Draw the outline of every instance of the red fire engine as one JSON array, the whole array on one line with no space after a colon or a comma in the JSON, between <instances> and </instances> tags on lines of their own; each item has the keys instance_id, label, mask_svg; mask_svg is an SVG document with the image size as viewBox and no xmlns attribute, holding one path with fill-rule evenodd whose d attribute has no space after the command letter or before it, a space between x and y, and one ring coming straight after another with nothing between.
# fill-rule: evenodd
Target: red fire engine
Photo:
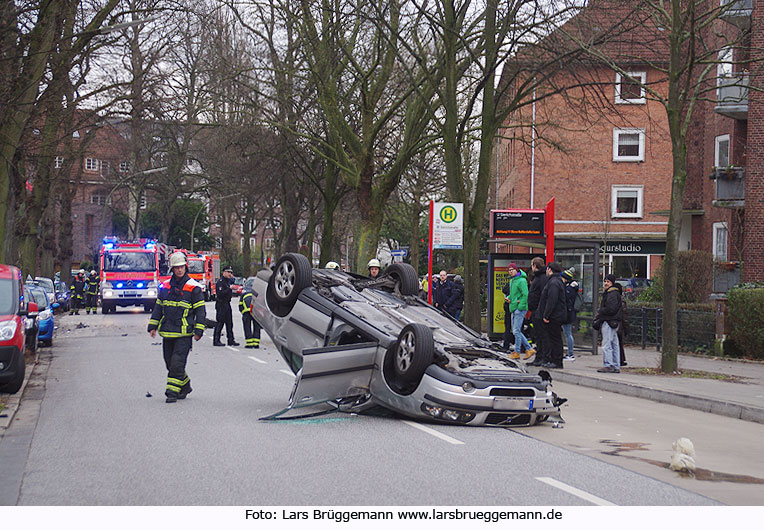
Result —
<instances>
[{"instance_id":1,"label":"red fire engine","mask_svg":"<svg viewBox=\"0 0 764 530\"><path fill-rule=\"evenodd\" d=\"M132 306L143 306L146 312L152 311L156 301L159 283L158 272L159 262L156 241L145 239L128 242L121 241L115 237L110 236L105 238L100 250L100 265L101 275L100 294L103 313L116 312L117 306L123 307Z\"/></svg>"}]
</instances>

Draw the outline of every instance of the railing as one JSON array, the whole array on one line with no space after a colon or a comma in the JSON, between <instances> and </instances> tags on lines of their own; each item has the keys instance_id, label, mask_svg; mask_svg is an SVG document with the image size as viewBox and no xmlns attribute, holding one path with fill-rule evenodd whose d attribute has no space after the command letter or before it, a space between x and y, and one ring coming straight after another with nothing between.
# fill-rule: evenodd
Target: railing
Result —
<instances>
[{"instance_id":1,"label":"railing","mask_svg":"<svg viewBox=\"0 0 764 530\"><path fill-rule=\"evenodd\" d=\"M741 167L733 168L716 168L715 172L712 176L716 182L716 200L729 201L737 201L745 199L745 169Z\"/></svg>"},{"instance_id":2,"label":"railing","mask_svg":"<svg viewBox=\"0 0 764 530\"><path fill-rule=\"evenodd\" d=\"M730 6L721 14L722 18L727 17L749 16L752 14L753 0L720 0L720 6L725 7Z\"/></svg>"},{"instance_id":3,"label":"railing","mask_svg":"<svg viewBox=\"0 0 764 530\"><path fill-rule=\"evenodd\" d=\"M748 104L749 84L749 75L746 73L733 73L718 78L717 95L718 104L716 108L717 112L722 112L726 107L743 108L747 111Z\"/></svg>"},{"instance_id":4,"label":"railing","mask_svg":"<svg viewBox=\"0 0 764 530\"><path fill-rule=\"evenodd\" d=\"M678 345L681 349L691 351L713 351L715 342L716 315L713 311L678 310L677 317ZM644 350L648 346L655 346L656 350L660 351L662 343L663 311L661 308L643 308L636 307L627 309L627 316L629 324L629 332L624 338L626 344L639 344Z\"/></svg>"}]
</instances>

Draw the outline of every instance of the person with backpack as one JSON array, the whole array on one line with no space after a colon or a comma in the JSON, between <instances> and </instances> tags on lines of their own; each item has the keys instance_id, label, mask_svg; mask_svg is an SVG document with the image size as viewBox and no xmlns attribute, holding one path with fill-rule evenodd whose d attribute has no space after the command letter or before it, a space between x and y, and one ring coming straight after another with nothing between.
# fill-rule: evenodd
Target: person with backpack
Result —
<instances>
[{"instance_id":1,"label":"person with backpack","mask_svg":"<svg viewBox=\"0 0 764 530\"><path fill-rule=\"evenodd\" d=\"M575 361L574 348L574 340L572 330L577 318L577 313L581 306L583 301L579 291L579 284L574 279L574 274L575 270L572 266L570 269L564 270L561 274L565 287L567 311L567 322L563 324L562 328L567 344L567 355L562 359L565 361Z\"/></svg>"}]
</instances>

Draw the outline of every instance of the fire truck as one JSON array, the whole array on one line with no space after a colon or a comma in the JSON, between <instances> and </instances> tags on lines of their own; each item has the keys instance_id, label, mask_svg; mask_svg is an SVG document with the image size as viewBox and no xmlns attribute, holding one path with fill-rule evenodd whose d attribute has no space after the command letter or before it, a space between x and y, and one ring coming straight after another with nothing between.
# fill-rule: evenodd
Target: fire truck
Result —
<instances>
[{"instance_id":1,"label":"fire truck","mask_svg":"<svg viewBox=\"0 0 764 530\"><path fill-rule=\"evenodd\" d=\"M159 280L158 274L159 260L156 242L149 239L143 239L127 242L108 235L103 241L99 255L101 275L100 292L102 313L116 312L116 307L143 306L145 312L152 311L157 299Z\"/></svg>"},{"instance_id":2,"label":"fire truck","mask_svg":"<svg viewBox=\"0 0 764 530\"><path fill-rule=\"evenodd\" d=\"M204 274L205 296L205 300L216 300L216 289L215 285L221 274L220 267L220 259L219 255L209 252L201 252L198 254L204 258Z\"/></svg>"}]
</instances>

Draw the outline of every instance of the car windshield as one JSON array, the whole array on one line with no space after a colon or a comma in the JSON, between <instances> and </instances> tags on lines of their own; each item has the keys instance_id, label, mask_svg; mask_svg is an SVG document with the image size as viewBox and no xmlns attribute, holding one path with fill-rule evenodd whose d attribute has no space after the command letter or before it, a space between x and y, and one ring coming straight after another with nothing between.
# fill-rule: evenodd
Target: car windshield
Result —
<instances>
[{"instance_id":1,"label":"car windshield","mask_svg":"<svg viewBox=\"0 0 764 530\"><path fill-rule=\"evenodd\" d=\"M235 278L234 283L237 285L244 285L244 278L238 277L240 278Z\"/></svg>"},{"instance_id":2,"label":"car windshield","mask_svg":"<svg viewBox=\"0 0 764 530\"><path fill-rule=\"evenodd\" d=\"M29 301L33 301L38 305L38 309L41 311L48 307L48 300L46 294L42 288L29 288L28 290L32 297Z\"/></svg>"},{"instance_id":3,"label":"car windshield","mask_svg":"<svg viewBox=\"0 0 764 530\"><path fill-rule=\"evenodd\" d=\"M43 288L47 292L53 293L55 290L53 281L49 278L41 277L35 277L35 282Z\"/></svg>"},{"instance_id":4,"label":"car windshield","mask_svg":"<svg viewBox=\"0 0 764 530\"><path fill-rule=\"evenodd\" d=\"M7 315L13 313L13 284L11 279L0 279L0 315Z\"/></svg>"},{"instance_id":5,"label":"car windshield","mask_svg":"<svg viewBox=\"0 0 764 530\"><path fill-rule=\"evenodd\" d=\"M103 271L108 272L128 271L135 272L149 272L155 270L155 257L153 253L139 252L126 252L112 251L104 254L104 262Z\"/></svg>"},{"instance_id":6,"label":"car windshield","mask_svg":"<svg viewBox=\"0 0 764 530\"><path fill-rule=\"evenodd\" d=\"M188 272L195 274L203 274L204 270L203 266L204 264L202 260L188 260Z\"/></svg>"},{"instance_id":7,"label":"car windshield","mask_svg":"<svg viewBox=\"0 0 764 530\"><path fill-rule=\"evenodd\" d=\"M66 286L63 282L56 282L55 287L56 291L59 292L68 292L68 290Z\"/></svg>"}]
</instances>

